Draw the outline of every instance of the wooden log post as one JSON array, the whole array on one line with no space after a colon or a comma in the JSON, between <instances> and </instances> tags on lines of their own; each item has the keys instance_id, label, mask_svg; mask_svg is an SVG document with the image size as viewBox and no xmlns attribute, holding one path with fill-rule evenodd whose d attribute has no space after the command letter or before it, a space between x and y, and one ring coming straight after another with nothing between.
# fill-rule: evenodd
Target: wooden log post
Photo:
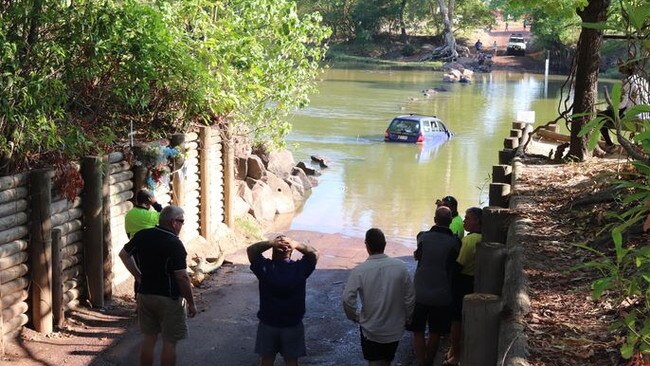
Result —
<instances>
[{"instance_id":1,"label":"wooden log post","mask_svg":"<svg viewBox=\"0 0 650 366\"><path fill-rule=\"evenodd\" d=\"M509 137L504 139L504 148L507 149L515 149L519 147L519 138L515 137Z\"/></svg>"},{"instance_id":2,"label":"wooden log post","mask_svg":"<svg viewBox=\"0 0 650 366\"><path fill-rule=\"evenodd\" d=\"M516 152L516 150L512 149L503 149L498 152L498 162L501 166L502 165L510 164L514 157Z\"/></svg>"},{"instance_id":3,"label":"wooden log post","mask_svg":"<svg viewBox=\"0 0 650 366\"><path fill-rule=\"evenodd\" d=\"M511 190L511 185L503 183L491 183L489 186L489 206L494 206L506 208L508 207Z\"/></svg>"},{"instance_id":4,"label":"wooden log post","mask_svg":"<svg viewBox=\"0 0 650 366\"><path fill-rule=\"evenodd\" d=\"M199 137L200 139L199 162L200 186L200 209L199 213L200 227L200 235L209 241L211 240L212 230L211 199L211 189L210 158L212 149L211 148L211 127L207 126L200 129Z\"/></svg>"},{"instance_id":5,"label":"wooden log post","mask_svg":"<svg viewBox=\"0 0 650 366\"><path fill-rule=\"evenodd\" d=\"M476 264L474 290L477 293L491 294L501 296L502 292L504 279L506 258L506 247L504 243L492 243L483 241L478 244L476 248Z\"/></svg>"},{"instance_id":6,"label":"wooden log post","mask_svg":"<svg viewBox=\"0 0 650 366\"><path fill-rule=\"evenodd\" d=\"M87 280L88 295L90 303L95 307L104 307L104 278L103 271L104 267L103 232L103 193L102 162L100 158L93 156L82 159L81 171L84 182L83 199L83 222L85 227L83 236L84 250L84 268Z\"/></svg>"},{"instance_id":7,"label":"wooden log post","mask_svg":"<svg viewBox=\"0 0 650 366\"><path fill-rule=\"evenodd\" d=\"M174 205L181 207L185 204L185 183L186 179L185 174L182 169L184 163L184 159L183 157L175 159L172 170L174 171L172 179L172 201ZM177 148L181 151L184 151L185 134L173 134L170 140L170 146Z\"/></svg>"},{"instance_id":8,"label":"wooden log post","mask_svg":"<svg viewBox=\"0 0 650 366\"><path fill-rule=\"evenodd\" d=\"M113 252L111 226L111 205L110 182L110 161L108 155L103 158L102 185L102 208L103 238L102 253L103 261L103 283L104 299L109 301L112 297L113 269Z\"/></svg>"},{"instance_id":9,"label":"wooden log post","mask_svg":"<svg viewBox=\"0 0 650 366\"><path fill-rule=\"evenodd\" d=\"M489 206L483 208L482 221L482 240L486 242L506 243L508 232L508 228L513 215L509 209L500 207Z\"/></svg>"},{"instance_id":10,"label":"wooden log post","mask_svg":"<svg viewBox=\"0 0 650 366\"><path fill-rule=\"evenodd\" d=\"M61 236L61 229L53 229L52 234L52 274L53 278L52 287L52 302L54 326L60 329L63 325L64 317L63 305L62 300L63 302L62 263L62 254L61 249L62 245Z\"/></svg>"},{"instance_id":11,"label":"wooden log post","mask_svg":"<svg viewBox=\"0 0 650 366\"><path fill-rule=\"evenodd\" d=\"M523 129L523 133L521 139L520 137L519 145L525 145L528 141L529 140L534 129L533 130L532 124L528 123L526 123Z\"/></svg>"},{"instance_id":12,"label":"wooden log post","mask_svg":"<svg viewBox=\"0 0 650 366\"><path fill-rule=\"evenodd\" d=\"M495 295L474 293L465 296L463 301L462 322L462 332L463 346L461 352L460 364L464 366L478 366L497 365L498 343L499 327L501 307L501 302L500 297Z\"/></svg>"},{"instance_id":13,"label":"wooden log post","mask_svg":"<svg viewBox=\"0 0 650 366\"><path fill-rule=\"evenodd\" d=\"M0 356L4 356L5 354L5 349L4 334L5 334L3 317L1 315L0 318ZM4 301L2 301L3 297L2 285L1 287L0 285L0 314L1 314L4 308L4 304L3 306Z\"/></svg>"},{"instance_id":14,"label":"wooden log post","mask_svg":"<svg viewBox=\"0 0 650 366\"><path fill-rule=\"evenodd\" d=\"M52 184L48 170L43 169L30 172L29 181L31 197L30 238L29 251L31 262L31 279L33 284L31 288L32 302L32 320L35 330L40 333L47 334L52 333L53 329L52 302L52 251L51 247L52 243L51 208L51 194Z\"/></svg>"},{"instance_id":15,"label":"wooden log post","mask_svg":"<svg viewBox=\"0 0 650 366\"><path fill-rule=\"evenodd\" d=\"M525 122L513 122L512 125L512 129L514 129L523 130L525 127L527 123Z\"/></svg>"},{"instance_id":16,"label":"wooden log post","mask_svg":"<svg viewBox=\"0 0 650 366\"><path fill-rule=\"evenodd\" d=\"M512 180L512 165L493 165L492 170L492 183L498 183L511 184Z\"/></svg>"},{"instance_id":17,"label":"wooden log post","mask_svg":"<svg viewBox=\"0 0 650 366\"><path fill-rule=\"evenodd\" d=\"M521 137L523 132L522 131L521 129L511 129L510 132L510 137L514 137L519 138Z\"/></svg>"},{"instance_id":18,"label":"wooden log post","mask_svg":"<svg viewBox=\"0 0 650 366\"><path fill-rule=\"evenodd\" d=\"M224 223L230 228L234 228L234 197L235 199L234 193L237 188L235 184L235 161L233 145L233 140L228 130L226 125L222 141L223 153L223 180L224 188L223 186L224 204Z\"/></svg>"}]
</instances>

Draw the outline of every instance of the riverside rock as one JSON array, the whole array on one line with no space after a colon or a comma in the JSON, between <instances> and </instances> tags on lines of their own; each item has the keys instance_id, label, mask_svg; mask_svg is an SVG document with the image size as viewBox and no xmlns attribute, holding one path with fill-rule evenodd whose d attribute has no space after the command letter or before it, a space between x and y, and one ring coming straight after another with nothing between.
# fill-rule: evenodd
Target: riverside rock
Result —
<instances>
[{"instance_id":1,"label":"riverside rock","mask_svg":"<svg viewBox=\"0 0 650 366\"><path fill-rule=\"evenodd\" d=\"M266 170L261 158L255 155L251 155L247 160L247 172L248 170L247 176L251 178L259 180L264 178Z\"/></svg>"}]
</instances>

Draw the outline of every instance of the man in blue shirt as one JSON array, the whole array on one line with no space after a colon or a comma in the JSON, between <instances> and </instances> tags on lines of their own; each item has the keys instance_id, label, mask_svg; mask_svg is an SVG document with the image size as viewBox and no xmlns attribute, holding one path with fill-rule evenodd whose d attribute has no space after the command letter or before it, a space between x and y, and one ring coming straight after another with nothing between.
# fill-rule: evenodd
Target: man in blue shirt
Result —
<instances>
[{"instance_id":1,"label":"man in blue shirt","mask_svg":"<svg viewBox=\"0 0 650 366\"><path fill-rule=\"evenodd\" d=\"M260 308L257 314L260 321L258 327L255 348L256 353L260 355L262 366L273 366L278 351L283 357L286 365L298 365L298 358L306 355L306 349L304 335L304 327L302 321L305 311L306 280L314 270L318 259L318 253L316 249L284 236L279 236L271 241L264 241L253 244L247 248L248 258L251 264L250 268L259 280ZM303 257L297 261L291 260L291 256L294 249L302 253ZM266 258L261 254L272 247L272 259Z\"/></svg>"}]
</instances>

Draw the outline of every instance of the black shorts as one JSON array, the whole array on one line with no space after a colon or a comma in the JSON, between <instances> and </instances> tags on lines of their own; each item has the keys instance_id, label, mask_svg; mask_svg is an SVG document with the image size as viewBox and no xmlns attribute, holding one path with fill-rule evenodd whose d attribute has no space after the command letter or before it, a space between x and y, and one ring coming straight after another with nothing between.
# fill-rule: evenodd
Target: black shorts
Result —
<instances>
[{"instance_id":1,"label":"black shorts","mask_svg":"<svg viewBox=\"0 0 650 366\"><path fill-rule=\"evenodd\" d=\"M465 295L473 293L474 283L474 276L460 274L457 278L454 284L454 298L452 306L452 321L460 321L462 318L462 312L463 300Z\"/></svg>"},{"instance_id":2,"label":"black shorts","mask_svg":"<svg viewBox=\"0 0 650 366\"><path fill-rule=\"evenodd\" d=\"M411 324L408 326L408 330L415 332L425 332L427 326L430 333L444 334L448 333L451 325L452 305L440 306L430 306L416 303Z\"/></svg>"},{"instance_id":3,"label":"black shorts","mask_svg":"<svg viewBox=\"0 0 650 366\"><path fill-rule=\"evenodd\" d=\"M372 341L368 339L363 335L363 332L360 328L360 333L361 343L363 355L365 360L370 361L393 360L398 346L399 341L388 343L380 343Z\"/></svg>"}]
</instances>

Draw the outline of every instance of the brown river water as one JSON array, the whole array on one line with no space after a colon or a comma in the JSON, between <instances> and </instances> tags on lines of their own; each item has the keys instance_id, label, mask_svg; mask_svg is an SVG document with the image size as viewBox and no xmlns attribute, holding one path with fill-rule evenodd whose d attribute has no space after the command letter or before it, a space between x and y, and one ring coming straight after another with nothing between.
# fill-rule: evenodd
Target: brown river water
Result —
<instances>
[{"instance_id":1,"label":"brown river water","mask_svg":"<svg viewBox=\"0 0 650 366\"><path fill-rule=\"evenodd\" d=\"M457 198L462 217L466 207L486 205L492 166L498 163L498 151L503 148L503 139L508 136L519 111L535 111L535 126L555 118L564 76L551 76L545 86L544 75L498 71L487 74L475 74L473 82L468 84L442 82L442 73L426 71L386 71L351 69L330 69L324 75L308 107L292 115L293 130L288 137L288 146L297 161L310 161L310 155L322 155L330 161L330 167L322 170L320 182L302 208L279 229L305 230L359 237L370 227L380 227L389 239L410 246L415 246L414 238L418 231L429 228L432 224L436 198L451 195ZM442 145L384 143L383 134L393 116L409 113L437 115L455 135ZM425 96L421 91L434 88L447 90Z\"/></svg>"}]
</instances>

